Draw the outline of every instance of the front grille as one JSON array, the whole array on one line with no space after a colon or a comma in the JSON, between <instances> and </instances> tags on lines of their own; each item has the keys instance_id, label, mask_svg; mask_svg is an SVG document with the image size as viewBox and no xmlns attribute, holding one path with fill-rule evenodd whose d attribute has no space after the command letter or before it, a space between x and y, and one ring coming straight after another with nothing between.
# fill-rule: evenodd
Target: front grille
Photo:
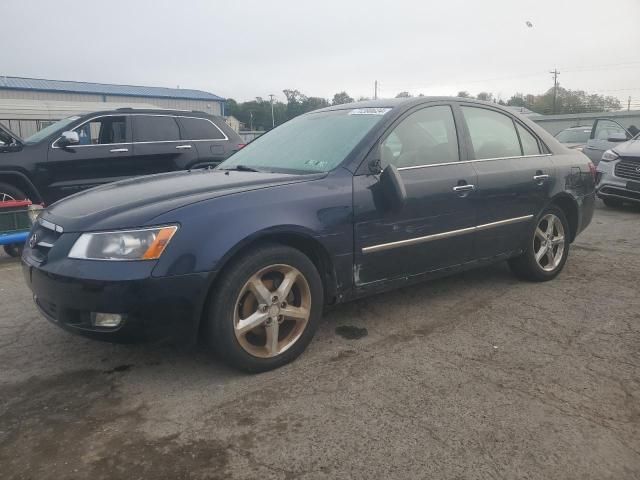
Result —
<instances>
[{"instance_id":1,"label":"front grille","mask_svg":"<svg viewBox=\"0 0 640 480\"><path fill-rule=\"evenodd\" d=\"M614 196L627 199L636 201L640 201L640 192L631 191L626 189L613 187L609 186L605 186L599 190L599 193L605 196Z\"/></svg>"},{"instance_id":2,"label":"front grille","mask_svg":"<svg viewBox=\"0 0 640 480\"><path fill-rule=\"evenodd\" d=\"M32 258L40 263L46 261L49 252L55 243L61 236L61 232L56 229L56 226L48 222L38 220L33 227L31 233L27 242L30 248L30 253Z\"/></svg>"},{"instance_id":3,"label":"front grille","mask_svg":"<svg viewBox=\"0 0 640 480\"><path fill-rule=\"evenodd\" d=\"M640 158L636 158L630 159L625 158L616 164L615 169L615 174L617 177L634 180L640 181Z\"/></svg>"}]
</instances>

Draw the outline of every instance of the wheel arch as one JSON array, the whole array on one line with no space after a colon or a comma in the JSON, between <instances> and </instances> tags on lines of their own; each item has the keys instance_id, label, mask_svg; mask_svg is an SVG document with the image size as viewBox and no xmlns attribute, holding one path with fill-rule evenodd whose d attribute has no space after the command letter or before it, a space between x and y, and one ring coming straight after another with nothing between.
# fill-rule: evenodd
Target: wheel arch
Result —
<instances>
[{"instance_id":1,"label":"wheel arch","mask_svg":"<svg viewBox=\"0 0 640 480\"><path fill-rule=\"evenodd\" d=\"M579 209L577 201L570 195L566 193L560 193L552 198L548 205L553 205L561 209L565 215L570 229L570 242L573 242L577 235L579 224Z\"/></svg>"},{"instance_id":2,"label":"wheel arch","mask_svg":"<svg viewBox=\"0 0 640 480\"><path fill-rule=\"evenodd\" d=\"M5 171L0 171L0 182L8 183L26 193L31 201L41 203L43 200L37 189L27 176L20 172L9 170Z\"/></svg>"},{"instance_id":3,"label":"wheel arch","mask_svg":"<svg viewBox=\"0 0 640 480\"><path fill-rule=\"evenodd\" d=\"M197 332L198 337L201 337L202 329L205 324L204 319L216 288L216 284L221 281L226 270L232 265L234 260L260 245L271 243L275 243L297 249L307 256L317 268L323 284L325 304L335 304L338 294L338 287L337 276L331 256L325 246L309 232L299 227L274 227L253 234L239 242L221 258L216 269L216 274L209 284L205 298L200 310L199 321Z\"/></svg>"}]
</instances>

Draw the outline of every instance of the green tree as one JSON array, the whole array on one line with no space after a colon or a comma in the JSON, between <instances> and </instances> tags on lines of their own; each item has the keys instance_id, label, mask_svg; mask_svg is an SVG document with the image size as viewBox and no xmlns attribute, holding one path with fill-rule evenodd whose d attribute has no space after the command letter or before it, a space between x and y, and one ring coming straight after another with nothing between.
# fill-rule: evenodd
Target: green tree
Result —
<instances>
[{"instance_id":1,"label":"green tree","mask_svg":"<svg viewBox=\"0 0 640 480\"><path fill-rule=\"evenodd\" d=\"M479 100L488 101L493 101L494 98L492 93L488 92L481 92L475 97Z\"/></svg>"},{"instance_id":2,"label":"green tree","mask_svg":"<svg viewBox=\"0 0 640 480\"><path fill-rule=\"evenodd\" d=\"M406 91L401 91L403 92L398 93L395 98L407 98L411 97L411 95L410 93Z\"/></svg>"},{"instance_id":3,"label":"green tree","mask_svg":"<svg viewBox=\"0 0 640 480\"><path fill-rule=\"evenodd\" d=\"M456 97L465 98L472 98L471 94L467 91L459 91L456 96Z\"/></svg>"},{"instance_id":4,"label":"green tree","mask_svg":"<svg viewBox=\"0 0 640 480\"><path fill-rule=\"evenodd\" d=\"M346 91L342 91L342 92L337 93L333 96L332 105L338 105L355 102L354 101L354 99L348 95Z\"/></svg>"}]
</instances>

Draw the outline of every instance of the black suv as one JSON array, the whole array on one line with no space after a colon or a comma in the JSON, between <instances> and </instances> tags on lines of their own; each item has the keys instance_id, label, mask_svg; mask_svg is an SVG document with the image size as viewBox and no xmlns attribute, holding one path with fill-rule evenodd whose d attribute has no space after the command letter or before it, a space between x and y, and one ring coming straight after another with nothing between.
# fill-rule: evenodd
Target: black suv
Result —
<instances>
[{"instance_id":1,"label":"black suv","mask_svg":"<svg viewBox=\"0 0 640 480\"><path fill-rule=\"evenodd\" d=\"M43 129L24 140L0 126L0 199L26 199L47 204L82 190L106 183L137 176L181 170L214 167L243 146L243 141L221 118L198 112L132 109L128 108L109 111L103 111L65 118Z\"/></svg>"}]
</instances>

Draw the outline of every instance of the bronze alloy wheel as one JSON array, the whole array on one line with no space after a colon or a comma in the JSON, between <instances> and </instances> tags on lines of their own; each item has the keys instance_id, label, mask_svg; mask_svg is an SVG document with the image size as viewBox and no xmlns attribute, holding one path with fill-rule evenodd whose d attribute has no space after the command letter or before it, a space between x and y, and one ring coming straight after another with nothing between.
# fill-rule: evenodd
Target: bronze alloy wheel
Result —
<instances>
[{"instance_id":1,"label":"bronze alloy wheel","mask_svg":"<svg viewBox=\"0 0 640 480\"><path fill-rule=\"evenodd\" d=\"M542 269L547 272L551 272L557 268L562 260L565 246L565 234L563 225L560 219L552 213L548 213L541 218L535 231L533 242L533 250L536 261Z\"/></svg>"},{"instance_id":2,"label":"bronze alloy wheel","mask_svg":"<svg viewBox=\"0 0 640 480\"><path fill-rule=\"evenodd\" d=\"M303 274L294 267L283 264L275 264L263 268L250 277L241 290L235 302L233 322L235 336L242 348L250 355L261 358L270 358L280 355L296 343L305 330L311 314L311 293L309 285Z\"/></svg>"}]
</instances>

